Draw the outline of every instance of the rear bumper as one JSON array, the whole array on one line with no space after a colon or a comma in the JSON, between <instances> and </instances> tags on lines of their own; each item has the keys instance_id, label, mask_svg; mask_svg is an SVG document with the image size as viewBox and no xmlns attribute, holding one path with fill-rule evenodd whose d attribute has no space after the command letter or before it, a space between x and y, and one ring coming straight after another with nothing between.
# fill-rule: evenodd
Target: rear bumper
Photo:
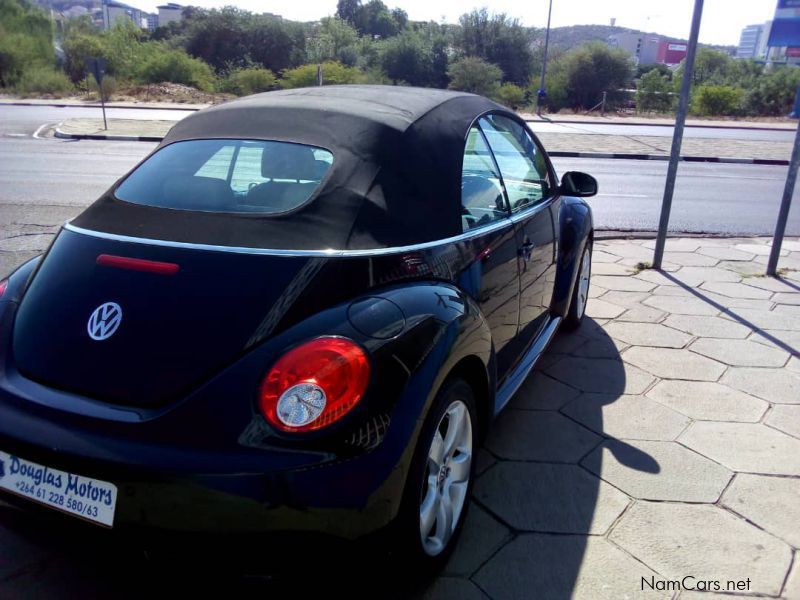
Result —
<instances>
[{"instance_id":1,"label":"rear bumper","mask_svg":"<svg viewBox=\"0 0 800 600\"><path fill-rule=\"evenodd\" d=\"M345 539L356 539L389 525L395 514L395 497L399 497L399 469L396 477L390 477L371 497L357 498L352 493L359 476L361 457L348 460L323 462L305 467L255 473L172 473L143 469L132 469L128 465L104 462L47 449L37 444L19 440L4 431L0 435L0 449L30 461L71 473L112 483L118 488L113 528L126 530L143 528L179 532L249 533L270 532L302 532L328 535ZM18 506L40 506L34 501L0 490L0 497ZM43 510L59 512L43 505Z\"/></svg>"}]
</instances>

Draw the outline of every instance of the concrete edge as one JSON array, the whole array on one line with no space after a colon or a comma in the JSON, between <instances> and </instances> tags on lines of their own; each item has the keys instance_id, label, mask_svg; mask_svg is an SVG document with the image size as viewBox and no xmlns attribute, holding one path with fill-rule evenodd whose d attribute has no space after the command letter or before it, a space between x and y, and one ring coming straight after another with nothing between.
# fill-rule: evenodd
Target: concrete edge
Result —
<instances>
[{"instance_id":1,"label":"concrete edge","mask_svg":"<svg viewBox=\"0 0 800 600\"><path fill-rule=\"evenodd\" d=\"M140 142L161 142L164 136L133 136L117 135L95 134L81 134L67 133L62 131L56 126L54 130L54 137L62 139L85 140L125 141Z\"/></svg>"},{"instance_id":2,"label":"concrete edge","mask_svg":"<svg viewBox=\"0 0 800 600\"><path fill-rule=\"evenodd\" d=\"M573 158L616 159L639 160L669 161L670 156L664 155L657 155L625 153L572 152L562 151L549 151L548 155L552 157ZM690 156L681 156L680 160L683 162L701 162L714 163L747 164L767 165L776 166L788 166L789 161L781 159L769 159L726 157Z\"/></svg>"},{"instance_id":3,"label":"concrete edge","mask_svg":"<svg viewBox=\"0 0 800 600\"><path fill-rule=\"evenodd\" d=\"M577 152L558 151L548 152L549 157L574 158L614 159L668 161L670 156L662 155L634 154L626 153ZM54 131L55 137L63 139L92 140L148 142L161 142L164 136L134 136L95 134L78 134L62 132L57 125ZM766 165L777 166L788 166L789 160L728 157L682 156L680 160L684 162L695 162Z\"/></svg>"},{"instance_id":4,"label":"concrete edge","mask_svg":"<svg viewBox=\"0 0 800 600\"><path fill-rule=\"evenodd\" d=\"M157 106L133 104L106 104L106 109L128 109L151 110L198 111L214 105L203 106L201 109L195 105ZM13 106L44 107L71 108L85 108L102 109L102 104L84 104L62 103L42 103L19 101L0 101L0 105Z\"/></svg>"},{"instance_id":5,"label":"concrete edge","mask_svg":"<svg viewBox=\"0 0 800 600\"><path fill-rule=\"evenodd\" d=\"M665 127L674 128L674 123L652 123L645 120L629 122L607 121L579 120L539 119L529 119L525 118L524 120L529 123L550 123L567 125L571 124L590 125L607 125ZM732 124L728 125L716 124L698 124L693 122L684 126L688 128L751 130L760 131L787 131L792 132L796 130L795 126L788 127L757 125L747 126Z\"/></svg>"}]
</instances>

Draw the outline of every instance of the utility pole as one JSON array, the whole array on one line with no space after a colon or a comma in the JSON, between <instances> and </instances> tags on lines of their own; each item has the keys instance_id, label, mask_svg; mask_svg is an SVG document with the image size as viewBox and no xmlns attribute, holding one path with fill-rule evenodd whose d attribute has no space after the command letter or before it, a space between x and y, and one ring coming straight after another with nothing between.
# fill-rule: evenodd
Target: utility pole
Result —
<instances>
[{"instance_id":1,"label":"utility pole","mask_svg":"<svg viewBox=\"0 0 800 600\"><path fill-rule=\"evenodd\" d=\"M537 93L537 100L536 105L537 111L537 115L541 116L541 105L543 100L546 95L545 86L545 82L546 68L549 44L549 39L551 22L552 4L553 0L549 0L549 4L547 25L545 43L542 66L541 73L540 87Z\"/></svg>"},{"instance_id":2,"label":"utility pole","mask_svg":"<svg viewBox=\"0 0 800 600\"><path fill-rule=\"evenodd\" d=\"M695 3L687 52L685 62L681 88L668 169L660 217L658 234L656 242L653 264L653 268L660 270L664 251L678 166L686 117L688 110L690 93L704 0L695 0Z\"/></svg>"}]
</instances>

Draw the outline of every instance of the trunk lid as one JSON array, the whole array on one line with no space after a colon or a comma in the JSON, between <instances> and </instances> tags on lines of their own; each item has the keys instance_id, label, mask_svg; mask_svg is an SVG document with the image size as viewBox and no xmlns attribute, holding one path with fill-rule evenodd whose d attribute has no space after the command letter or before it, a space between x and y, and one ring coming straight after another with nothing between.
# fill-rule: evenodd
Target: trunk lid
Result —
<instances>
[{"instance_id":1,"label":"trunk lid","mask_svg":"<svg viewBox=\"0 0 800 600\"><path fill-rule=\"evenodd\" d=\"M303 316L301 311L288 312L327 259L321 258L257 255L162 246L111 240L62 230L21 301L14 326L13 353L16 368L25 376L51 386L116 404L149 407L161 405L181 397L247 351L252 345ZM112 264L97 264L100 254L177 265L177 272L170 274L121 268Z\"/></svg>"}]
</instances>

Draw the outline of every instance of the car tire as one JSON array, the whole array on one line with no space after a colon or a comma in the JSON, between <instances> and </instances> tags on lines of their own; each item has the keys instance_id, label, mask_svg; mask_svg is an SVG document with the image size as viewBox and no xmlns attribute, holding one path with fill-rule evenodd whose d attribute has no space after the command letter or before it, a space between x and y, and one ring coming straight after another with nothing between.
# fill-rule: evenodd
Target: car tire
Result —
<instances>
[{"instance_id":1,"label":"car tire","mask_svg":"<svg viewBox=\"0 0 800 600\"><path fill-rule=\"evenodd\" d=\"M419 436L405 488L399 516L396 523L396 533L405 564L411 563L423 575L433 574L444 566L455 547L467 515L475 470L475 453L478 436L474 394L470 385L461 378L451 378L444 383L432 405ZM451 444L447 434L454 434Z\"/></svg>"},{"instance_id":2,"label":"car tire","mask_svg":"<svg viewBox=\"0 0 800 600\"><path fill-rule=\"evenodd\" d=\"M586 308L589 298L589 290L591 278L591 268L592 244L590 240L584 248L577 265L578 270L568 312L563 325L568 330L576 330L581 324L585 315Z\"/></svg>"}]
</instances>

